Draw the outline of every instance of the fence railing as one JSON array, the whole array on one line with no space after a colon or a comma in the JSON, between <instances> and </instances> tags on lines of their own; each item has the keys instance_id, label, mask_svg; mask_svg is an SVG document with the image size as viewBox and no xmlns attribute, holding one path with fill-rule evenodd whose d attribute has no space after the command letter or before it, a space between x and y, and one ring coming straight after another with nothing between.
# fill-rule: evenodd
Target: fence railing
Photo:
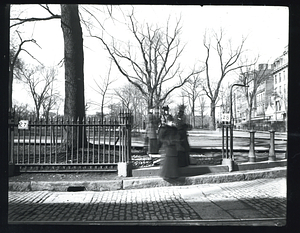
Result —
<instances>
[{"instance_id":1,"label":"fence railing","mask_svg":"<svg viewBox=\"0 0 300 233\"><path fill-rule=\"evenodd\" d=\"M103 120L92 118L88 118L83 121L66 119L52 119L47 122L40 120L34 120L10 122L10 162L19 167L20 171L47 171L51 170L60 171L93 171L97 170L110 171L116 171L117 167L117 163L131 161L131 125L129 113L122 113L117 120L110 119L108 120Z\"/></svg>"}]
</instances>

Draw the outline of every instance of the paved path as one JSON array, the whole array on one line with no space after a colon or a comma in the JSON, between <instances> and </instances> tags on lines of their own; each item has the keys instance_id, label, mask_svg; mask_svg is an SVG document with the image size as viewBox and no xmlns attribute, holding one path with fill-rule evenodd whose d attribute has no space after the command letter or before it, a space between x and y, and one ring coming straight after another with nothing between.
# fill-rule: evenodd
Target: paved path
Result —
<instances>
[{"instance_id":1,"label":"paved path","mask_svg":"<svg viewBox=\"0 0 300 233\"><path fill-rule=\"evenodd\" d=\"M54 224L115 224L119 223L132 224L167 224L227 225L284 225L286 213L286 178L277 178L275 179L263 179L228 183L195 185L125 190L97 192L88 191L78 192L51 192L47 191L25 192L9 192L9 206L8 219L11 224L25 223Z\"/></svg>"}]
</instances>

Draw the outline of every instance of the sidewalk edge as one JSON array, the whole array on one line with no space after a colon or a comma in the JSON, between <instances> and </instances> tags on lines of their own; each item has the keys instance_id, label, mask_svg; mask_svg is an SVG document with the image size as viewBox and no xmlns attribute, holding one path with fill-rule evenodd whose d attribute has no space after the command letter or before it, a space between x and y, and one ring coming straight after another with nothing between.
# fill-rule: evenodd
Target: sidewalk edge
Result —
<instances>
[{"instance_id":1,"label":"sidewalk edge","mask_svg":"<svg viewBox=\"0 0 300 233\"><path fill-rule=\"evenodd\" d=\"M259 179L274 178L286 177L287 170L286 167L278 167L261 170L241 171L229 172L220 174L220 173L211 174L188 177L184 177L174 180L165 180L161 177L141 178L133 178L117 180L103 181L63 181L51 182L41 181L19 182L9 182L8 191L66 191L70 187L83 187L83 190L90 191L111 191L120 190L137 189L157 187L176 186L192 185L210 183L219 183L234 182L238 181Z\"/></svg>"}]
</instances>

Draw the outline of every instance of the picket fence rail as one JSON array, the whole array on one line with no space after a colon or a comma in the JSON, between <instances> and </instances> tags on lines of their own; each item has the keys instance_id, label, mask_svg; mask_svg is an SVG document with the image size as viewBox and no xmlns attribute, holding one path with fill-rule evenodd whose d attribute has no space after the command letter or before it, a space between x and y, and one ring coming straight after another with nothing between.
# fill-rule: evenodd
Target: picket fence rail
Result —
<instances>
[{"instance_id":1,"label":"picket fence rail","mask_svg":"<svg viewBox=\"0 0 300 233\"><path fill-rule=\"evenodd\" d=\"M19 168L20 172L77 171L116 171L118 162L127 162L131 161L131 118L129 113L122 113L118 119L102 120L94 118L88 118L82 121L65 119L61 118L51 119L47 122L44 120L16 120L10 119L9 126L9 131L10 143L9 147L10 155L9 162Z\"/></svg>"}]
</instances>

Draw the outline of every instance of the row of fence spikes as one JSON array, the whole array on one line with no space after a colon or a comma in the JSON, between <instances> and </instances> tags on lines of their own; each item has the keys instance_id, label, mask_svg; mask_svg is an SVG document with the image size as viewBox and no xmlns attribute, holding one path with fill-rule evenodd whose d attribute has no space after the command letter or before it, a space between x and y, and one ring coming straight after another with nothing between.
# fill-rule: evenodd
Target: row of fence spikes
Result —
<instances>
[{"instance_id":1,"label":"row of fence spikes","mask_svg":"<svg viewBox=\"0 0 300 233\"><path fill-rule=\"evenodd\" d=\"M98 118L93 117L91 118L86 118L82 120L82 123L91 123L89 122L96 123L112 123L125 122L129 122L129 119L124 119L122 116L119 120L115 118L113 119L104 119L102 120ZM74 123L75 122L80 123L80 121L78 117L76 121L72 118L73 119L61 117L62 118L56 118L51 117L48 121L49 123L56 122L66 122L66 123L70 122ZM28 119L30 122L46 122L46 119L42 118L38 119L37 118L33 119L31 117ZM16 121L23 120L27 120L27 119L19 119Z\"/></svg>"},{"instance_id":2,"label":"row of fence spikes","mask_svg":"<svg viewBox=\"0 0 300 233\"><path fill-rule=\"evenodd\" d=\"M119 113L119 117L123 117L120 115L124 115L122 116L127 115L132 115L132 111L128 110L121 110ZM10 116L14 116L16 112L15 108L11 108L9 111ZM62 117L64 117L63 115Z\"/></svg>"},{"instance_id":3,"label":"row of fence spikes","mask_svg":"<svg viewBox=\"0 0 300 233\"><path fill-rule=\"evenodd\" d=\"M95 117L86 117L82 120L83 124L85 122L91 122L91 118L92 120L92 122L99 122L108 123L106 122L112 123L110 122L117 123L119 119L120 122L126 122L130 121L131 113L132 112L120 112L118 118L108 118L110 119L104 118L103 120L99 118ZM62 117L51 117L48 119L50 123L55 121L58 122L58 121L63 122L75 122L74 118L70 119L69 117L60 116ZM29 119L20 119L22 118L18 117L17 121L22 120L28 120L31 122L45 122L46 120L47 119L43 118L38 119L33 116L29 116ZM80 122L79 117L78 117L76 121L79 122Z\"/></svg>"}]
</instances>

